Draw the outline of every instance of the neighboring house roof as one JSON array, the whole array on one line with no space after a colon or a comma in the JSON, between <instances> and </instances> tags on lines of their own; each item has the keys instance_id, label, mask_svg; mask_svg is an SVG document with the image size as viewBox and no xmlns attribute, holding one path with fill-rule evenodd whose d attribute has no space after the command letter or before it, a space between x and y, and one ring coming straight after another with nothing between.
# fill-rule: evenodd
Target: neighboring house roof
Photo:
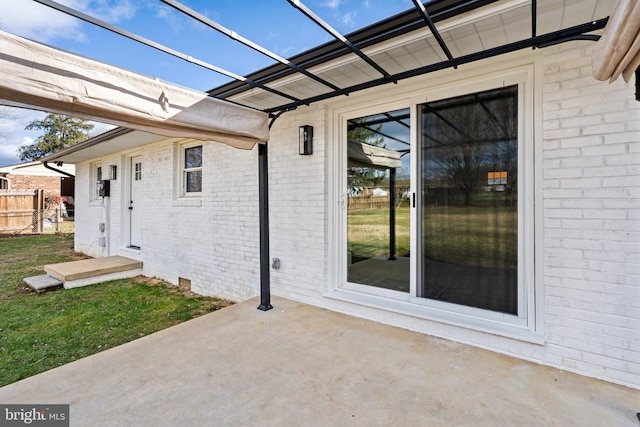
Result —
<instances>
[{"instance_id":1,"label":"neighboring house roof","mask_svg":"<svg viewBox=\"0 0 640 427\"><path fill-rule=\"evenodd\" d=\"M28 176L43 176L66 177L67 175L54 171L45 167L41 161L34 161L32 162L17 164L0 167L0 174L5 174ZM60 166L52 165L55 169L59 169L71 175L75 175L75 165L71 164L64 164Z\"/></svg>"}]
</instances>

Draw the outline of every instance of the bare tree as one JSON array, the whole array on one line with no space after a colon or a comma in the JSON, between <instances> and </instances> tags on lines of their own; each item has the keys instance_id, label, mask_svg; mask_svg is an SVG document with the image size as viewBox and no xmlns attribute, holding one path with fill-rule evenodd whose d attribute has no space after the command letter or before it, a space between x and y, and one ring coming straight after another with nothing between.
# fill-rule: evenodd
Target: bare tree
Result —
<instances>
[{"instance_id":1,"label":"bare tree","mask_svg":"<svg viewBox=\"0 0 640 427\"><path fill-rule=\"evenodd\" d=\"M439 178L449 187L459 189L464 195L464 206L471 205L473 195L486 183L487 172L495 168L507 172L512 186L517 178L517 119L515 97L502 95L481 97L477 95L469 95L440 103L424 104L423 109L423 138L426 142L425 147L425 156L434 171L429 175Z\"/></svg>"}]
</instances>

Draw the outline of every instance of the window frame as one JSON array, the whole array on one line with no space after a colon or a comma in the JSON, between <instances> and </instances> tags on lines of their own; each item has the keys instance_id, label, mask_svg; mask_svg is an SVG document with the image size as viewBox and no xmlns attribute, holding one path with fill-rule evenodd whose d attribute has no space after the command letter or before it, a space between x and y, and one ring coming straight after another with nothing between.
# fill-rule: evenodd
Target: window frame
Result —
<instances>
[{"instance_id":1,"label":"window frame","mask_svg":"<svg viewBox=\"0 0 640 427\"><path fill-rule=\"evenodd\" d=\"M197 147L201 147L202 157L204 154L204 144L201 142L192 142L188 143L184 143L179 145L180 155L178 170L179 178L178 176L179 184L179 198L202 198L202 186L203 182L201 182L201 189L197 192L187 192L187 174L191 172L199 172L203 173L203 169L204 159L199 167L189 168L185 167L186 155L186 151L191 148Z\"/></svg>"},{"instance_id":2,"label":"window frame","mask_svg":"<svg viewBox=\"0 0 640 427\"><path fill-rule=\"evenodd\" d=\"M541 144L537 142L540 116L534 115L540 96L534 88L535 78L541 74L533 72L540 66L524 61L523 64L508 70L494 70L490 72L467 75L468 80L447 81L445 77L428 89L422 88L404 92L380 94L367 100L345 102L345 106L336 106L331 115L332 135L338 143L329 156L335 160L330 168L331 194L339 203L330 218L332 251L330 270L332 279L325 296L407 315L510 337L540 344L544 342L542 319L544 297L543 292L541 246L542 193L540 184L542 176L541 159ZM407 107L411 108L412 148L418 147L419 104L514 84L518 84L518 172L518 191L522 198L518 208L518 316L417 297L417 280L421 275L419 235L420 202L412 211L412 242L411 285L409 295L347 282L346 249L346 210L343 209L346 168L346 124L349 119ZM412 194L420 195L419 156L412 156Z\"/></svg>"},{"instance_id":3,"label":"window frame","mask_svg":"<svg viewBox=\"0 0 640 427\"><path fill-rule=\"evenodd\" d=\"M99 182L103 179L103 169L102 161L97 161L90 164L90 185L91 183L90 192L90 202L96 202L101 200L101 197L99 195L99 190L98 186Z\"/></svg>"}]
</instances>

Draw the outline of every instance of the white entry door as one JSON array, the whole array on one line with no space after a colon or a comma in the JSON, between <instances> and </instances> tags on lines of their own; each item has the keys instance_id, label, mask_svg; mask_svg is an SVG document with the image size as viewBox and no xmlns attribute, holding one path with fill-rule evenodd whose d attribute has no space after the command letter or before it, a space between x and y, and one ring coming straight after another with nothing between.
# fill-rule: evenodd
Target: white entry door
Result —
<instances>
[{"instance_id":1,"label":"white entry door","mask_svg":"<svg viewBox=\"0 0 640 427\"><path fill-rule=\"evenodd\" d=\"M141 244L141 229L142 213L139 204L141 199L142 189L142 179L143 177L141 156L135 156L130 158L130 168L131 172L130 179L130 190L129 194L130 198L128 207L129 211L129 247L140 248Z\"/></svg>"}]
</instances>

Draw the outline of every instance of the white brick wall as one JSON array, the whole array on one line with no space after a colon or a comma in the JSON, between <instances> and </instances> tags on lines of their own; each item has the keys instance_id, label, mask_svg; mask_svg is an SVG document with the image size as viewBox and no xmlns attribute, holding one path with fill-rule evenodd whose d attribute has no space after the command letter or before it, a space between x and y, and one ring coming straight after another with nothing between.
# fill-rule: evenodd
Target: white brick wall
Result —
<instances>
[{"instance_id":1,"label":"white brick wall","mask_svg":"<svg viewBox=\"0 0 640 427\"><path fill-rule=\"evenodd\" d=\"M121 197L127 182L122 172L116 181L112 181L108 215L101 201L89 203L89 186L85 184L90 172L90 161L78 165L76 236L76 249L94 256L119 254L142 260L144 275L163 279L177 285L179 277L191 280L192 290L207 295L215 295L237 301L244 300L257 295L259 288L259 263L257 149L250 151L234 149L222 144L209 142L203 143L203 190L201 206L184 206L175 201L173 188L176 165L174 158L176 143L169 140L144 146L141 150L143 169L143 195L136 205L143 213L140 253L125 248L124 229L124 215ZM108 252L98 247L99 225L102 220L107 223ZM119 171L125 171L121 163L125 158L118 155L102 159L103 164L117 164Z\"/></svg>"},{"instance_id":2,"label":"white brick wall","mask_svg":"<svg viewBox=\"0 0 640 427\"><path fill-rule=\"evenodd\" d=\"M270 256L281 258L281 270L270 270L273 294L370 319L466 343L537 362L640 388L640 192L639 185L640 143L640 104L633 100L633 85L600 83L591 78L588 42L579 42L525 53L540 62L541 110L535 112L542 129L542 161L543 179L535 185L542 188L543 208L542 220L543 270L543 345L469 329L412 315L323 297L330 286L329 212L335 202L329 199L328 144L332 144L325 106L317 104L286 113L275 122L269 144ZM221 144L204 143L204 189L202 207L176 206L173 200L174 143L160 142L142 148L145 179L143 247L138 257L143 260L145 273L176 283L179 276L190 279L196 292L240 300L259 294L259 267L257 151L238 151ZM104 211L101 205L87 206L88 186L81 184L89 175L89 163L78 165L77 212L76 248L97 255L98 224ZM111 253L130 254L122 248L122 207L115 201L111 206L109 238ZM314 155L298 155L298 129L300 125L314 125ZM107 159L122 170L119 156ZM112 191L115 200L122 188L122 181ZM432 79L423 78L425 88Z\"/></svg>"},{"instance_id":3,"label":"white brick wall","mask_svg":"<svg viewBox=\"0 0 640 427\"><path fill-rule=\"evenodd\" d=\"M321 294L326 287L327 243L327 181L325 169L325 114L322 107L315 106L288 113L278 119L272 129L269 145L269 161L270 219L271 257L281 258L281 270L271 270L271 284L273 293L318 305L322 299ZM298 127L302 125L312 125L314 129L314 140L313 155L301 156L298 152Z\"/></svg>"},{"instance_id":4,"label":"white brick wall","mask_svg":"<svg viewBox=\"0 0 640 427\"><path fill-rule=\"evenodd\" d=\"M640 229L639 176L640 104L633 99L634 88L619 81L611 85L595 81L591 76L589 52L591 44L574 43L542 50L541 64L543 88L538 119L542 121L543 161L543 181L535 184L543 188L543 240L543 262L545 344L540 345L393 312L322 297L330 287L328 273L327 214L331 201L327 200L326 154L322 132L325 114L322 108L314 106L283 115L273 128L270 146L271 176L271 255L282 258L282 270L272 273L272 290L276 294L362 317L447 338L564 369L640 388ZM297 126L311 123L316 131L314 157L297 156Z\"/></svg>"},{"instance_id":5,"label":"white brick wall","mask_svg":"<svg viewBox=\"0 0 640 427\"><path fill-rule=\"evenodd\" d=\"M640 210L640 202L634 192L640 183L638 149L640 134L636 128L640 118L640 104L633 99L634 87L619 80L612 85L595 81L591 76L589 47L573 45L558 46L551 51L545 50L543 100L544 154L544 194L545 329L546 333L545 362L558 358L560 366L613 381L640 386L640 355L637 344L640 340L640 233L634 214Z\"/></svg>"}]
</instances>

